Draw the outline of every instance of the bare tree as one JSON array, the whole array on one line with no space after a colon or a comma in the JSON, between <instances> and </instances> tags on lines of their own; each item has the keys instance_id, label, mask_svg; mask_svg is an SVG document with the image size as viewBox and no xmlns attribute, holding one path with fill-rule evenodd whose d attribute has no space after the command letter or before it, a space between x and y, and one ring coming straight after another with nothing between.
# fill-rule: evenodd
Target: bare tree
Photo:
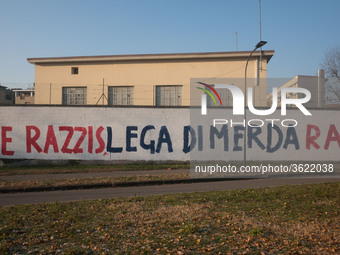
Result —
<instances>
[{"instance_id":1,"label":"bare tree","mask_svg":"<svg viewBox=\"0 0 340 255\"><path fill-rule=\"evenodd\" d=\"M324 69L327 76L328 79L329 77L329 82L327 82L326 90L330 93L336 102L340 102L340 46L336 46L328 51L325 55L324 61L321 65L323 69Z\"/></svg>"}]
</instances>

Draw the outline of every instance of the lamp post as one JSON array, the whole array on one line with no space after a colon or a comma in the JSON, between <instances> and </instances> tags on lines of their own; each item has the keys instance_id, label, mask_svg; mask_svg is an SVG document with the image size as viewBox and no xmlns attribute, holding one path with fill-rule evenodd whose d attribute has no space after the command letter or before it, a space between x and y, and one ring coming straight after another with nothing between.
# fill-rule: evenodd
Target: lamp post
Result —
<instances>
[{"instance_id":1,"label":"lamp post","mask_svg":"<svg viewBox=\"0 0 340 255\"><path fill-rule=\"evenodd\" d=\"M246 111L247 107L246 107L248 99L247 96L247 71L248 63L251 57L255 51L263 46L268 42L264 41L259 41L255 46L255 47L248 57L245 68L245 81L244 85L245 93L244 114L245 129L244 130L244 164L245 168L247 164L246 162L246 158L247 154L246 152L247 150L246 145L247 147L247 118Z\"/></svg>"}]
</instances>

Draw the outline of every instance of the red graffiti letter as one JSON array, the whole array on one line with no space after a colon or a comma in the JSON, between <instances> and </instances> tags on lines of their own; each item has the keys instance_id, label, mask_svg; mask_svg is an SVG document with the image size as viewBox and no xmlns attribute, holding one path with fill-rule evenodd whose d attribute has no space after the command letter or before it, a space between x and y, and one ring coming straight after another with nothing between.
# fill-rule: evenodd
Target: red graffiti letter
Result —
<instances>
[{"instance_id":1,"label":"red graffiti letter","mask_svg":"<svg viewBox=\"0 0 340 255\"><path fill-rule=\"evenodd\" d=\"M1 151L3 155L10 155L8 156L14 155L14 151L8 151L6 147L6 144L12 142L12 138L6 136L6 132L8 131L12 131L12 127L7 126L3 126L1 131L1 135L2 145Z\"/></svg>"},{"instance_id":2,"label":"red graffiti letter","mask_svg":"<svg viewBox=\"0 0 340 255\"><path fill-rule=\"evenodd\" d=\"M328 150L329 146L331 141L337 141L337 142L340 148L340 136L334 124L331 124L329 128L328 134L327 137L324 148L327 150Z\"/></svg>"},{"instance_id":3,"label":"red graffiti letter","mask_svg":"<svg viewBox=\"0 0 340 255\"><path fill-rule=\"evenodd\" d=\"M40 131L38 127L34 126L26 126L26 149L27 153L31 153L32 151L31 147L33 146L39 154L40 152L41 154L42 150L41 148L37 143L38 138L39 140L40 135ZM31 129L35 131L35 135L32 137Z\"/></svg>"},{"instance_id":4,"label":"red graffiti letter","mask_svg":"<svg viewBox=\"0 0 340 255\"><path fill-rule=\"evenodd\" d=\"M81 148L80 147L86 136L87 132L86 128L84 127L75 127L75 131L77 131L82 132L82 133L77 142L73 150L73 151L75 154L79 153L83 153L83 149Z\"/></svg>"},{"instance_id":5,"label":"red graffiti letter","mask_svg":"<svg viewBox=\"0 0 340 255\"><path fill-rule=\"evenodd\" d=\"M317 149L321 148L320 147L315 141L320 135L320 130L318 126L314 125L312 125L308 124L307 126L306 143L306 147L309 151L311 146L311 145L315 147ZM312 136L311 134L313 129L314 131L315 129L315 135Z\"/></svg>"},{"instance_id":6,"label":"red graffiti letter","mask_svg":"<svg viewBox=\"0 0 340 255\"><path fill-rule=\"evenodd\" d=\"M92 126L88 126L88 152L92 154L93 152L93 128Z\"/></svg>"},{"instance_id":7,"label":"red graffiti letter","mask_svg":"<svg viewBox=\"0 0 340 255\"><path fill-rule=\"evenodd\" d=\"M104 151L105 147L105 143L101 136L101 134L104 129L101 125L97 130L96 133L96 137L99 144L99 146L95 151L95 153L100 153Z\"/></svg>"},{"instance_id":8,"label":"red graffiti letter","mask_svg":"<svg viewBox=\"0 0 340 255\"><path fill-rule=\"evenodd\" d=\"M73 129L73 127L67 126L60 126L59 129L59 131L68 131L68 134L61 149L61 152L70 154L72 153L72 149L69 149L68 147L74 132Z\"/></svg>"},{"instance_id":9,"label":"red graffiti letter","mask_svg":"<svg viewBox=\"0 0 340 255\"><path fill-rule=\"evenodd\" d=\"M49 124L47 132L45 145L44 149L44 153L48 153L49 148L52 144L55 153L57 153L59 152L58 147L57 140L54 132L53 127L54 126L50 125Z\"/></svg>"}]
</instances>

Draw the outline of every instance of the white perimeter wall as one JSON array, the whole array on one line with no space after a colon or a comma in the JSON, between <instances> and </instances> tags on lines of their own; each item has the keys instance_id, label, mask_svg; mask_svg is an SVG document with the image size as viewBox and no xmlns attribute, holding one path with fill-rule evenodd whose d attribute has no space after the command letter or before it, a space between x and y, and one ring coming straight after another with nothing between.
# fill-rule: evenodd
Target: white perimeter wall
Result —
<instances>
[{"instance_id":1,"label":"white perimeter wall","mask_svg":"<svg viewBox=\"0 0 340 255\"><path fill-rule=\"evenodd\" d=\"M243 159L243 143L242 130L236 130L228 124L227 138L229 147L225 150L223 136L220 140L213 136L216 146L215 150L211 149L210 127L212 123L211 119L202 119L202 123L196 123L191 126L196 135L196 145L191 152L184 152L185 144L185 126L190 125L190 108L130 108L94 107L0 106L0 158L15 159L44 159L115 160L166 160L183 161L193 159L210 160L221 159L234 161ZM278 145L279 137L277 130L272 130L272 137L268 141L268 127L266 121L257 137L257 142L253 139L251 148L247 149L247 160L314 161L339 161L340 155L340 124L339 111L333 110L311 110L312 116L306 117L298 110L290 110L286 116L281 116L279 112L270 118L281 119L298 119L298 125L288 136L287 129L277 122L279 128L282 132L282 143ZM232 118L232 109L220 109L216 114L216 118ZM198 149L199 134L197 126L201 126L202 150ZM248 114L248 119L260 119ZM276 145L277 149L273 151L267 149ZM262 143L265 148L261 148L258 141ZM187 140L191 142L191 134Z\"/></svg>"}]
</instances>

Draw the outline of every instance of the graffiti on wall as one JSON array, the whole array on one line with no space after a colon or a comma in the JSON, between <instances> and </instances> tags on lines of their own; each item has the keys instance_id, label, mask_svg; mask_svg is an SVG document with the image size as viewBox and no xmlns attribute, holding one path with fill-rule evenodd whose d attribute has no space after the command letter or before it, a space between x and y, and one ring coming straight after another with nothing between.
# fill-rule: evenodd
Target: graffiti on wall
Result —
<instances>
[{"instance_id":1,"label":"graffiti on wall","mask_svg":"<svg viewBox=\"0 0 340 255\"><path fill-rule=\"evenodd\" d=\"M74 159L91 160L95 159L106 160L190 160L190 155L193 150L199 159L203 159L207 152L213 152L217 150L226 158L232 160L241 160L244 143L244 127L240 125L221 124L213 126L210 122L193 125L190 121L190 108L170 108L141 108L137 110L133 108L85 108L63 107L1 107L0 112L1 117L0 130L0 136L1 158L40 159ZM297 126L285 126L274 123L266 123L260 126L252 125L247 127L247 139L246 144L250 160L260 159L267 160L269 154L271 160L338 160L340 153L340 120L333 118L339 113L335 111L313 111L313 118L301 120ZM34 108L34 114L24 114ZM83 116L92 116L87 119Z\"/></svg>"}]
</instances>

